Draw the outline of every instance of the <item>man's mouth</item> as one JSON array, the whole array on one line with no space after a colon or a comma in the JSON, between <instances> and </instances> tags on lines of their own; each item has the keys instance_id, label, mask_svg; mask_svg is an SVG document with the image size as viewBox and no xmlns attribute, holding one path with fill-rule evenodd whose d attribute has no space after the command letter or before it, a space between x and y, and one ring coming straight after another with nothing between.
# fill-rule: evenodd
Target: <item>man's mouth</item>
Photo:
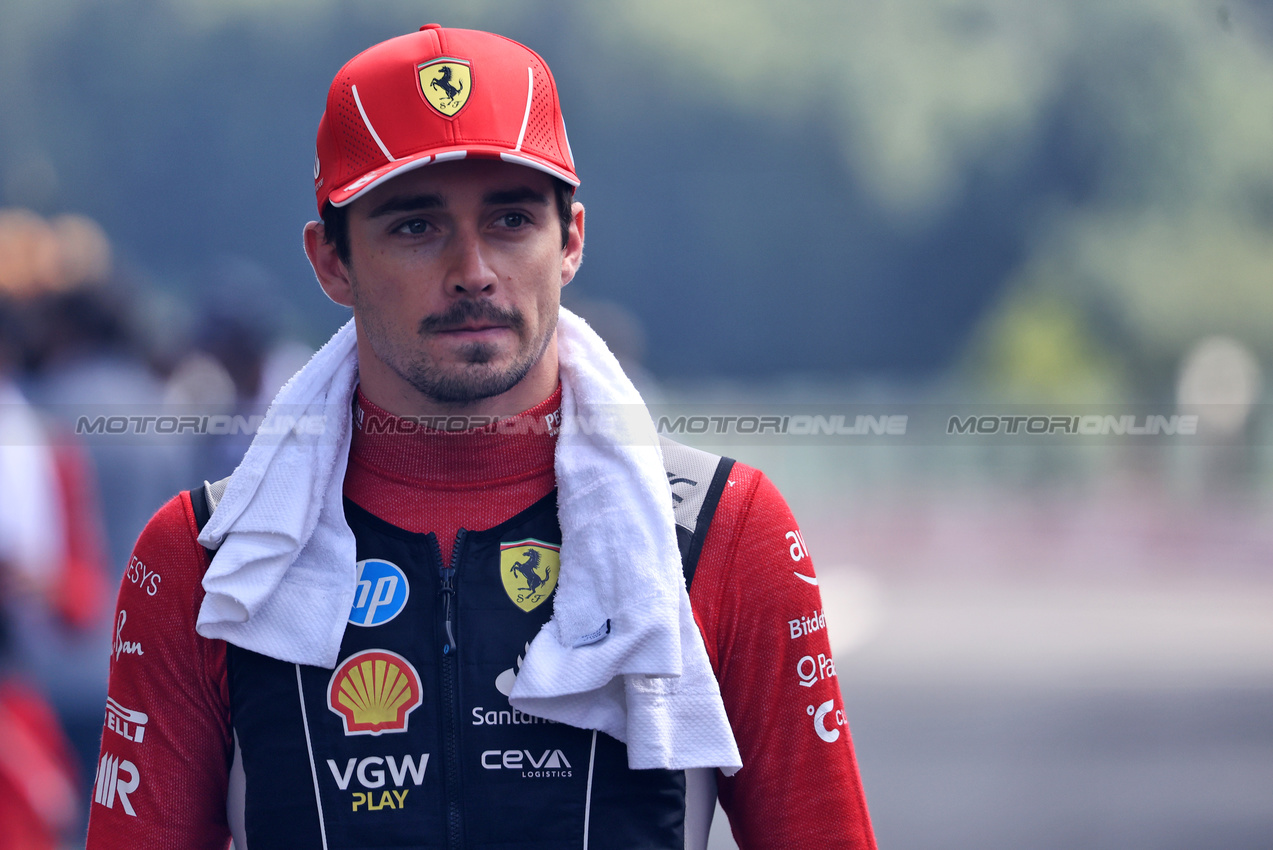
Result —
<instances>
[{"instance_id":1,"label":"man's mouth","mask_svg":"<svg viewBox=\"0 0 1273 850\"><path fill-rule=\"evenodd\" d=\"M446 312L425 318L420 325L420 332L426 334L443 334L458 337L471 336L478 339L494 336L503 331L518 332L523 323L521 314L515 310L498 308L491 305L471 302L459 302Z\"/></svg>"},{"instance_id":2,"label":"man's mouth","mask_svg":"<svg viewBox=\"0 0 1273 850\"><path fill-rule=\"evenodd\" d=\"M508 326L499 324L467 324L438 330L437 334L458 338L485 339L494 337L501 333L509 330Z\"/></svg>"}]
</instances>

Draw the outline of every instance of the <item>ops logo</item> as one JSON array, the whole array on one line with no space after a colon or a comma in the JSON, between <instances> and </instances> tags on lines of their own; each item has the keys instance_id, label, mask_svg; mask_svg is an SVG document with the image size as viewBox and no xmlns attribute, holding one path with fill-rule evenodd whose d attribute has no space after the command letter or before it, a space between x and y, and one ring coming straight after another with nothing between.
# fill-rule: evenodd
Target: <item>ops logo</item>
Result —
<instances>
[{"instance_id":1,"label":"ops logo","mask_svg":"<svg viewBox=\"0 0 1273 850\"><path fill-rule=\"evenodd\" d=\"M356 593L349 617L350 624L366 627L378 626L393 620L405 607L409 594L409 585L403 570L388 561L377 559L367 559L356 563Z\"/></svg>"}]
</instances>

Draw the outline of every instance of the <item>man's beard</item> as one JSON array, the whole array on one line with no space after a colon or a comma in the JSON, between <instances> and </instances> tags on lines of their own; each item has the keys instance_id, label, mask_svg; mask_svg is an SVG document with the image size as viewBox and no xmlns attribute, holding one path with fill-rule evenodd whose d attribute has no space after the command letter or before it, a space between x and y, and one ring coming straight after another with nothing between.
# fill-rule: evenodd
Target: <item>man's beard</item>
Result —
<instances>
[{"instance_id":1,"label":"man's beard","mask_svg":"<svg viewBox=\"0 0 1273 850\"><path fill-rule=\"evenodd\" d=\"M550 322L539 339L526 339L526 321L521 312L513 309L503 309L483 301L461 300L442 313L427 317L420 322L419 332L422 337L456 328L475 320L483 320L507 326L519 340L519 348L512 363L502 369L489 365L499 352L496 346L481 342L470 342L459 351L465 365L445 371L430 360L422 359L402 364L390 364L401 377L420 393L436 402L448 404L464 404L500 395L510 390L521 382L546 351L556 323Z\"/></svg>"}]
</instances>

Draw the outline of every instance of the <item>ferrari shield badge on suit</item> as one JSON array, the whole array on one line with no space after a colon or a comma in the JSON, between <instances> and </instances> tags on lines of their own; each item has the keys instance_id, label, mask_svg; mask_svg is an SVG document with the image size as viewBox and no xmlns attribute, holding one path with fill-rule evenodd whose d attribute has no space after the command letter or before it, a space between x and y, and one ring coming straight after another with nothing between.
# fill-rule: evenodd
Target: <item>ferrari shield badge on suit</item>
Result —
<instances>
[{"instance_id":1,"label":"ferrari shield badge on suit","mask_svg":"<svg viewBox=\"0 0 1273 850\"><path fill-rule=\"evenodd\" d=\"M546 599L550 597L557 583L560 560L560 546L529 538L512 542L500 542L500 561L503 586L510 600L522 610L528 612L536 608Z\"/></svg>"}]
</instances>

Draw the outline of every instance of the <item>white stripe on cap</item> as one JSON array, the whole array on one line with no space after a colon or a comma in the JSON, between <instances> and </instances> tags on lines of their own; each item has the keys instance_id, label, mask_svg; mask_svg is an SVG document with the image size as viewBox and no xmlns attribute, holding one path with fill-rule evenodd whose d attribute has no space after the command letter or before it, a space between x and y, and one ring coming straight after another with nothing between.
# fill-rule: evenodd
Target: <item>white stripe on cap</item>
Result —
<instances>
[{"instance_id":1,"label":"white stripe on cap","mask_svg":"<svg viewBox=\"0 0 1273 850\"><path fill-rule=\"evenodd\" d=\"M579 180L569 176L564 172L548 165L517 154L501 152L499 157L504 161L532 168L556 177L573 186L579 187Z\"/></svg>"},{"instance_id":2,"label":"white stripe on cap","mask_svg":"<svg viewBox=\"0 0 1273 850\"><path fill-rule=\"evenodd\" d=\"M562 125L563 136L565 140L569 162L572 168L575 167L575 162L573 156L573 152L569 140L568 135L563 116Z\"/></svg>"},{"instance_id":3,"label":"white stripe on cap","mask_svg":"<svg viewBox=\"0 0 1273 850\"><path fill-rule=\"evenodd\" d=\"M528 66L528 91L524 115L514 152L519 152L522 148L523 142L528 123L533 97L533 69Z\"/></svg>"},{"instance_id":4,"label":"white stripe on cap","mask_svg":"<svg viewBox=\"0 0 1273 850\"><path fill-rule=\"evenodd\" d=\"M328 199L334 207L343 207L390 179L413 169L426 165L434 159L430 156L425 156L418 160L408 162L401 166L391 169L380 175L363 186L354 194L342 201L338 202ZM341 191L346 191L354 184L350 184Z\"/></svg>"},{"instance_id":5,"label":"white stripe on cap","mask_svg":"<svg viewBox=\"0 0 1273 850\"><path fill-rule=\"evenodd\" d=\"M381 151L390 162L394 162L398 160L391 154L378 135L371 123L361 102L356 85L351 85L352 91L355 102L363 122L369 133Z\"/></svg>"},{"instance_id":6,"label":"white stripe on cap","mask_svg":"<svg viewBox=\"0 0 1273 850\"><path fill-rule=\"evenodd\" d=\"M360 186L356 192L349 197L339 202L328 200L335 207L344 207L391 179L407 172L428 164L464 159L470 154L466 149L446 152L431 156L426 155L417 160L405 160L401 165L391 168ZM579 180L552 166L515 153L499 152L500 159L507 162L532 168L548 174L576 187L579 185ZM340 191L349 191L358 181L347 185ZM367 180L365 176L359 180Z\"/></svg>"}]
</instances>

